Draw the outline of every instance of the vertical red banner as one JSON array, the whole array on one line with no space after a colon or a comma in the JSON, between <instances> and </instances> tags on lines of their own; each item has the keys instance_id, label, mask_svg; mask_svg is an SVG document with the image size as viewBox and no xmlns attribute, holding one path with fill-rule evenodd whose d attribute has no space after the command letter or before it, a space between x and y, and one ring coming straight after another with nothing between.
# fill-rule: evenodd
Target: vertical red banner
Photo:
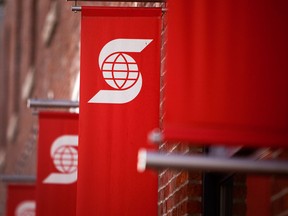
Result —
<instances>
[{"instance_id":1,"label":"vertical red banner","mask_svg":"<svg viewBox=\"0 0 288 216\"><path fill-rule=\"evenodd\" d=\"M37 215L46 216L52 216L50 215L59 216L67 215L72 216L76 214L76 197L78 154L78 114L50 112L39 112L39 127L38 150L37 184L36 201L37 199Z\"/></svg>"},{"instance_id":2,"label":"vertical red banner","mask_svg":"<svg viewBox=\"0 0 288 216\"><path fill-rule=\"evenodd\" d=\"M35 186L33 185L8 185L7 194L6 215L7 216L22 216L27 215L32 216L36 215L35 210L36 210L35 191Z\"/></svg>"},{"instance_id":3,"label":"vertical red banner","mask_svg":"<svg viewBox=\"0 0 288 216\"><path fill-rule=\"evenodd\" d=\"M168 24L167 73L165 96L165 108L164 133L166 140L183 140L195 143L213 143L233 145L262 146L287 146L288 140L288 30L288 1L282 0L217 0L211 1L207 0L195 1L176 0L169 2Z\"/></svg>"},{"instance_id":4,"label":"vertical red banner","mask_svg":"<svg viewBox=\"0 0 288 216\"><path fill-rule=\"evenodd\" d=\"M77 189L77 216L103 215L107 216L112 215L140 216L157 215L157 173L147 172L141 174L137 172L137 155L140 147L151 148L147 143L147 133L159 125L160 45L161 17L161 9L157 8L152 9L144 8L105 8L83 7L82 8L80 99L79 156L79 175Z\"/></svg>"}]
</instances>

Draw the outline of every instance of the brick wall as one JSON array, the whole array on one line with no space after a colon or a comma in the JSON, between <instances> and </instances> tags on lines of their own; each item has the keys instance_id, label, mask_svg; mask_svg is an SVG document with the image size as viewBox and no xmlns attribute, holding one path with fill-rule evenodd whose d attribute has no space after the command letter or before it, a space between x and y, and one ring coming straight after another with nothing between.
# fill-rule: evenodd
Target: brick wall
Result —
<instances>
[{"instance_id":1,"label":"brick wall","mask_svg":"<svg viewBox=\"0 0 288 216\"><path fill-rule=\"evenodd\" d=\"M4 89L5 91L5 78L4 67L3 63L5 54L2 50L2 52L0 52L0 69L1 73L0 74L0 111L1 109L0 116L0 122L1 120L0 129L0 171L2 167L3 167L1 162L4 155L4 151L3 149L4 147L6 126L5 117L6 110L5 101L6 95ZM3 5L0 4L0 47L4 50L5 45L3 41L4 29L3 30L4 10Z\"/></svg>"},{"instance_id":2,"label":"brick wall","mask_svg":"<svg viewBox=\"0 0 288 216\"><path fill-rule=\"evenodd\" d=\"M159 201L158 205L159 207L159 215L176 216L185 215L202 215L202 173L198 171L193 172L189 172L182 170L174 170L166 169L160 171L159 176L159 189L158 187ZM202 148L193 148L187 145L183 144L169 144L165 143L160 146L160 151L168 154L173 152L179 154L199 154L202 152Z\"/></svg>"},{"instance_id":3,"label":"brick wall","mask_svg":"<svg viewBox=\"0 0 288 216\"><path fill-rule=\"evenodd\" d=\"M70 7L66 2L58 1L43 1L29 0L20 2L11 0L7 2L6 9L7 15L4 28L11 32L11 37L3 39L8 42L7 52L12 54L7 56L7 64L6 68L8 88L7 95L8 101L7 122L8 133L6 150L8 157L6 157L6 172L25 173L35 173L35 160L33 162L30 157L26 166L23 158L32 156L35 159L35 152L29 146L31 141L31 135L37 133L37 117L32 115L31 110L27 109L26 105L28 97L41 98L70 98L72 89L73 82L79 69L79 16L72 13ZM51 28L49 44L44 37L44 30ZM54 17L55 21L51 23L47 22L49 14ZM22 157L24 151L27 155ZM31 149L29 153L27 149Z\"/></svg>"}]
</instances>

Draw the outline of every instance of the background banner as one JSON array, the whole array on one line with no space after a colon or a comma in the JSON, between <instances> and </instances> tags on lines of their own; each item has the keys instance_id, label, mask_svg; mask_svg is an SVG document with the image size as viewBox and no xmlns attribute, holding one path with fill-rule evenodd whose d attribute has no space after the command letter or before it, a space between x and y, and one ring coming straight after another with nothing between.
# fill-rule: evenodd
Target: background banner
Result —
<instances>
[{"instance_id":1,"label":"background banner","mask_svg":"<svg viewBox=\"0 0 288 216\"><path fill-rule=\"evenodd\" d=\"M77 176L78 154L78 114L55 112L39 112L39 127L38 150L37 184L36 199L37 197L37 215L45 216L58 215L70 215L72 216L76 214L76 190Z\"/></svg>"},{"instance_id":2,"label":"background banner","mask_svg":"<svg viewBox=\"0 0 288 216\"><path fill-rule=\"evenodd\" d=\"M140 216L157 215L157 173L147 172L141 174L137 172L137 158L139 147L152 148L147 143L147 136L148 132L159 126L159 99L160 67L160 48L161 8L106 8L82 7L81 48L80 104L79 151L79 176L77 190L77 216L103 215L107 216L112 215Z\"/></svg>"},{"instance_id":3,"label":"background banner","mask_svg":"<svg viewBox=\"0 0 288 216\"><path fill-rule=\"evenodd\" d=\"M36 208L35 193L35 186L33 185L8 185L7 194L6 215L7 216L20 216L29 215L33 216L36 215L35 212Z\"/></svg>"},{"instance_id":4,"label":"background banner","mask_svg":"<svg viewBox=\"0 0 288 216\"><path fill-rule=\"evenodd\" d=\"M164 134L166 140L180 140L195 143L258 146L287 146L288 140L288 46L288 1L278 0L240 0L192 1L178 0L169 2L168 25L167 87L165 93L165 105Z\"/></svg>"}]
</instances>

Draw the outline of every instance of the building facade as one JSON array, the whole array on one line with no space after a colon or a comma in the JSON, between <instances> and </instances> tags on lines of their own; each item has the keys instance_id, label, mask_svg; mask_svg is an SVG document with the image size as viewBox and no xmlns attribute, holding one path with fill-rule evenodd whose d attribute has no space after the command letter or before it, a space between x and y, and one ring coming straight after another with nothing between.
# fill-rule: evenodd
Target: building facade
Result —
<instances>
[{"instance_id":1,"label":"building facade","mask_svg":"<svg viewBox=\"0 0 288 216\"><path fill-rule=\"evenodd\" d=\"M37 136L38 130L37 115L33 114L34 111L27 108L27 98L60 98L71 99L75 81L79 72L79 39L80 19L79 15L71 13L71 9L69 3L58 1L33 1L5 1L3 6L4 14L2 27L1 56L1 130L1 142L0 146L1 154L1 175L30 175L35 176L36 168ZM1 200L0 215L4 215L6 196L5 198L6 183L1 182Z\"/></svg>"},{"instance_id":2,"label":"building facade","mask_svg":"<svg viewBox=\"0 0 288 216\"><path fill-rule=\"evenodd\" d=\"M2 6L0 10L0 42L1 46L0 61L0 175L29 175L35 176L36 172L37 137L38 133L37 110L27 108L27 99L31 98L50 99L61 99L76 100L78 96L80 61L80 12L75 13L71 11L71 7L74 3L61 0L27 0L23 1L9 0L0 2ZM159 215L167 216L210 215L233 215L237 216L252 215L256 212L260 212L257 198L264 190L252 190L259 183L266 189L264 202L268 203L264 208L267 215L281 216L288 215L288 179L271 176L264 178L256 178L252 179L244 174L223 174L200 171L189 172L184 170L159 170L158 205ZM163 108L166 66L167 24L166 14L170 12L166 10L166 3L124 2L80 2L81 5L152 7L163 7L162 42L162 68L159 74L161 78L160 126L165 116ZM173 144L163 143L159 144L159 151L168 153L175 152L182 154L207 154L207 149L200 145L193 145L179 142ZM288 158L287 151L280 149L264 149L259 157ZM0 181L0 215L5 215L6 197L6 187L9 182ZM245 150L237 153L246 155Z\"/></svg>"}]
</instances>

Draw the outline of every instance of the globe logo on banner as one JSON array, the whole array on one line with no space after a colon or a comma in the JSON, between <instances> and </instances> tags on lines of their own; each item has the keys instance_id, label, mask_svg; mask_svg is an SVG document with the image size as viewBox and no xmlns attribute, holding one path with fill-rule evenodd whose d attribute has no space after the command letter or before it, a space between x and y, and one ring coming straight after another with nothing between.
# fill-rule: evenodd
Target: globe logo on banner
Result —
<instances>
[{"instance_id":1,"label":"globe logo on banner","mask_svg":"<svg viewBox=\"0 0 288 216\"><path fill-rule=\"evenodd\" d=\"M78 155L78 150L76 149L78 145L78 136L76 135L65 135L58 137L53 143L50 150L51 158L53 161L55 168L60 172L58 173L52 173L45 179L44 179L43 183L50 184L69 184L73 183L77 181L77 177Z\"/></svg>"},{"instance_id":2,"label":"globe logo on banner","mask_svg":"<svg viewBox=\"0 0 288 216\"><path fill-rule=\"evenodd\" d=\"M53 156L53 160L54 164L59 171L63 173L72 173L76 171L77 171L78 157L78 153L76 149L74 147L66 145L67 146L61 146L57 149L55 151Z\"/></svg>"},{"instance_id":3,"label":"globe logo on banner","mask_svg":"<svg viewBox=\"0 0 288 216\"><path fill-rule=\"evenodd\" d=\"M114 88L114 90L101 90L88 101L88 103L101 103L120 104L127 103L131 101L136 98L140 91L142 87L142 76L138 68L138 66L134 58L126 53L139 53L152 42L152 39L116 39L109 42L104 46L100 52L98 61L103 77L106 82L110 87Z\"/></svg>"},{"instance_id":4,"label":"globe logo on banner","mask_svg":"<svg viewBox=\"0 0 288 216\"><path fill-rule=\"evenodd\" d=\"M36 215L35 211L36 209L36 202L31 200L32 201L29 200L25 201L24 201L19 204L16 208L15 212L15 216L34 216Z\"/></svg>"},{"instance_id":5,"label":"globe logo on banner","mask_svg":"<svg viewBox=\"0 0 288 216\"><path fill-rule=\"evenodd\" d=\"M105 80L110 86L116 89L125 89L130 88L135 84L139 77L140 72L139 74L138 66L135 60L130 56L126 54L122 53L114 53L109 56L105 59L101 69Z\"/></svg>"}]
</instances>

